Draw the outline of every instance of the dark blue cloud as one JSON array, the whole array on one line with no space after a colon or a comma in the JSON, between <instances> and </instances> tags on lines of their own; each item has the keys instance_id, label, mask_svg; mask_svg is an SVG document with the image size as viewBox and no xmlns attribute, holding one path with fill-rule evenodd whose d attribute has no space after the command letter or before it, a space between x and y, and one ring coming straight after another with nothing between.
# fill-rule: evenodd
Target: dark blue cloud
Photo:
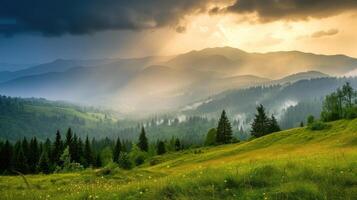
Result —
<instances>
[{"instance_id":1,"label":"dark blue cloud","mask_svg":"<svg viewBox=\"0 0 357 200\"><path fill-rule=\"evenodd\" d=\"M89 34L104 30L136 30L149 29L167 26L171 26L181 33L186 29L179 23L187 14L191 14L195 12L206 12L207 5L213 2L219 2L219 0L2 0L0 4L0 21L11 22L17 22L14 24L0 24L0 34L11 35L19 33L25 33L34 32L41 33L46 36L56 36L66 34ZM309 17L324 17L340 13L348 10L357 9L357 0L236 0L230 5L219 8L214 8L210 10L210 14L221 13L257 13L261 21L270 21L282 19L289 19L298 20L305 19Z\"/></svg>"},{"instance_id":2,"label":"dark blue cloud","mask_svg":"<svg viewBox=\"0 0 357 200\"><path fill-rule=\"evenodd\" d=\"M217 13L224 12L222 13L229 12L242 14L247 13L257 13L261 21L272 21L281 19L288 20L295 20L308 19L309 17L318 18L328 17L329 16L339 14L345 11L352 10L357 10L357 0L237 0L234 4L226 7L222 9L214 8L210 11L212 14Z\"/></svg>"},{"instance_id":3,"label":"dark blue cloud","mask_svg":"<svg viewBox=\"0 0 357 200\"><path fill-rule=\"evenodd\" d=\"M104 30L137 30L155 28L165 26L174 26L178 25L180 19L187 14L204 10L208 0L3 0L0 7L0 19L14 21L17 23L13 24L0 25L0 33L9 35L26 32L39 32L47 36L55 36L65 34L86 34Z\"/></svg>"}]
</instances>

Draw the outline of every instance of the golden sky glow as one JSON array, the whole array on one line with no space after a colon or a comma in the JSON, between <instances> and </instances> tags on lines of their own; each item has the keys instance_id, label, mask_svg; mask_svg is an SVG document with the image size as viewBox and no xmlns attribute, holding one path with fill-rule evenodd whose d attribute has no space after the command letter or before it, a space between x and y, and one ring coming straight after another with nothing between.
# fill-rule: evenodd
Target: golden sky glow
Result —
<instances>
[{"instance_id":1,"label":"golden sky glow","mask_svg":"<svg viewBox=\"0 0 357 200\"><path fill-rule=\"evenodd\" d=\"M268 23L257 23L254 15L246 16L238 16L234 14L224 15L198 15L187 18L187 25L185 33L178 33L171 29L162 29L151 33L153 40L149 40L148 45L155 46L159 50L155 54L164 55L168 55L180 53L196 49L221 46L230 46L253 52L283 51L288 50L296 50L321 54L345 54L350 56L357 57L357 13L349 12L336 16L319 19L313 19L298 21L275 21ZM160 39L160 44L155 43L155 38Z\"/></svg>"}]
</instances>

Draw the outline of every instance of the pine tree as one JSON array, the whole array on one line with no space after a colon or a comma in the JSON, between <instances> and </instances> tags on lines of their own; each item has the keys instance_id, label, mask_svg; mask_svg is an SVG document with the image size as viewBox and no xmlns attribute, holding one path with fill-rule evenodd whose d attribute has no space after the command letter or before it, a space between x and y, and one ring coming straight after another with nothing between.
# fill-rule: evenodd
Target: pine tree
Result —
<instances>
[{"instance_id":1,"label":"pine tree","mask_svg":"<svg viewBox=\"0 0 357 200\"><path fill-rule=\"evenodd\" d=\"M146 133L144 127L142 127L141 132L139 139L138 147L139 147L141 151L149 152L148 151L149 146L148 144L148 140L146 136Z\"/></svg>"},{"instance_id":2,"label":"pine tree","mask_svg":"<svg viewBox=\"0 0 357 200\"><path fill-rule=\"evenodd\" d=\"M300 123L300 127L304 127L304 124L302 120Z\"/></svg>"},{"instance_id":3,"label":"pine tree","mask_svg":"<svg viewBox=\"0 0 357 200\"><path fill-rule=\"evenodd\" d=\"M81 138L79 136L77 144L77 150L78 158L79 158L78 162L83 165L84 161L83 154L84 154L83 150L84 146Z\"/></svg>"},{"instance_id":4,"label":"pine tree","mask_svg":"<svg viewBox=\"0 0 357 200\"><path fill-rule=\"evenodd\" d=\"M252 136L256 137L260 137L265 135L268 134L269 130L269 125L270 121L265 112L263 105L260 105L256 108L258 113L255 116L254 120L252 124L252 128L251 132Z\"/></svg>"},{"instance_id":5,"label":"pine tree","mask_svg":"<svg viewBox=\"0 0 357 200\"><path fill-rule=\"evenodd\" d=\"M213 145L216 144L217 132L216 128L213 128L209 130L206 136L206 137L204 145L207 146Z\"/></svg>"},{"instance_id":6,"label":"pine tree","mask_svg":"<svg viewBox=\"0 0 357 200\"><path fill-rule=\"evenodd\" d=\"M96 153L95 163L95 167L102 167L102 163L101 158L99 152L97 155Z\"/></svg>"},{"instance_id":7,"label":"pine tree","mask_svg":"<svg viewBox=\"0 0 357 200\"><path fill-rule=\"evenodd\" d=\"M166 149L165 144L163 141L159 141L157 145L157 154L160 155L165 154L166 153Z\"/></svg>"},{"instance_id":8,"label":"pine tree","mask_svg":"<svg viewBox=\"0 0 357 200\"><path fill-rule=\"evenodd\" d=\"M48 159L51 154L52 156L52 144L49 138L47 138L44 144L44 151L48 152L47 153L47 154ZM53 162L52 164L52 160L49 160L50 166L52 166Z\"/></svg>"},{"instance_id":9,"label":"pine tree","mask_svg":"<svg viewBox=\"0 0 357 200\"><path fill-rule=\"evenodd\" d=\"M71 145L73 140L73 136L71 128L68 128L66 135L65 146L68 146L70 148ZM70 149L69 150L70 152Z\"/></svg>"},{"instance_id":10,"label":"pine tree","mask_svg":"<svg viewBox=\"0 0 357 200\"><path fill-rule=\"evenodd\" d=\"M67 171L71 169L71 157L69 153L69 149L68 146L63 150L63 152L60 157L60 162L64 164L61 165L63 165L62 170Z\"/></svg>"},{"instance_id":11,"label":"pine tree","mask_svg":"<svg viewBox=\"0 0 357 200\"><path fill-rule=\"evenodd\" d=\"M274 116L273 114L269 120L268 134L269 133L271 133L281 131L281 130L275 117Z\"/></svg>"},{"instance_id":12,"label":"pine tree","mask_svg":"<svg viewBox=\"0 0 357 200\"><path fill-rule=\"evenodd\" d=\"M28 160L30 171L33 173L35 173L37 169L37 165L39 160L40 154L40 152L38 144L36 137L35 137L30 140L29 150L30 152Z\"/></svg>"},{"instance_id":13,"label":"pine tree","mask_svg":"<svg viewBox=\"0 0 357 200\"><path fill-rule=\"evenodd\" d=\"M177 138L176 137L175 144L175 151L180 151L182 147L181 148L181 143L179 139Z\"/></svg>"},{"instance_id":14,"label":"pine tree","mask_svg":"<svg viewBox=\"0 0 357 200\"><path fill-rule=\"evenodd\" d=\"M22 150L26 159L27 170L29 170L29 165L28 160L30 156L29 154L30 154L29 148L29 144L26 137L24 137L22 141Z\"/></svg>"},{"instance_id":15,"label":"pine tree","mask_svg":"<svg viewBox=\"0 0 357 200\"><path fill-rule=\"evenodd\" d=\"M84 159L85 161L84 166L87 167L93 165L93 153L91 148L91 144L90 144L88 136L87 136L85 141L84 152Z\"/></svg>"},{"instance_id":16,"label":"pine tree","mask_svg":"<svg viewBox=\"0 0 357 200\"><path fill-rule=\"evenodd\" d=\"M117 163L118 163L120 154L122 151L122 145L119 137L118 136L113 152L113 161Z\"/></svg>"},{"instance_id":17,"label":"pine tree","mask_svg":"<svg viewBox=\"0 0 357 200\"><path fill-rule=\"evenodd\" d=\"M216 136L216 142L219 144L226 144L231 142L232 140L232 135L233 133L231 125L226 115L226 114L225 110L223 110L218 124Z\"/></svg>"},{"instance_id":18,"label":"pine tree","mask_svg":"<svg viewBox=\"0 0 357 200\"><path fill-rule=\"evenodd\" d=\"M0 170L1 172L10 171L11 167L12 169L12 164L13 148L9 141L7 140L6 139L5 143L2 148L0 152Z\"/></svg>"},{"instance_id":19,"label":"pine tree","mask_svg":"<svg viewBox=\"0 0 357 200\"><path fill-rule=\"evenodd\" d=\"M55 142L53 144L52 158L52 162L57 165L60 165L60 156L62 155L63 151L63 143L61 139L61 135L59 131L60 130L57 130L56 135Z\"/></svg>"},{"instance_id":20,"label":"pine tree","mask_svg":"<svg viewBox=\"0 0 357 200\"><path fill-rule=\"evenodd\" d=\"M21 143L17 148L18 148L16 153L16 157L14 162L14 166L15 170L25 174L26 172L27 174L28 170L27 160L24 154Z\"/></svg>"},{"instance_id":21,"label":"pine tree","mask_svg":"<svg viewBox=\"0 0 357 200\"><path fill-rule=\"evenodd\" d=\"M80 158L78 152L78 138L76 134L74 134L72 141L72 142L69 147L69 151L71 155L72 161L78 163L80 162Z\"/></svg>"},{"instance_id":22,"label":"pine tree","mask_svg":"<svg viewBox=\"0 0 357 200\"><path fill-rule=\"evenodd\" d=\"M48 157L48 153L45 151L43 151L39 160L38 167L38 171L43 173L45 174L49 174L50 172L50 162Z\"/></svg>"}]
</instances>

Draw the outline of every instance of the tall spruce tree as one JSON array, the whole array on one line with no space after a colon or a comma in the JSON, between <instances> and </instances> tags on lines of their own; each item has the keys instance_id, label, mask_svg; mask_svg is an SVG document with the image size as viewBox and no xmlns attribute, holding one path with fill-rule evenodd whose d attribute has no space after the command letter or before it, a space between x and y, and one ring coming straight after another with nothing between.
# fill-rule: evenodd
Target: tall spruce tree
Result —
<instances>
[{"instance_id":1,"label":"tall spruce tree","mask_svg":"<svg viewBox=\"0 0 357 200\"><path fill-rule=\"evenodd\" d=\"M61 137L60 131L58 130L57 129L55 140L53 144L52 158L52 162L57 165L60 165L60 158L63 152L63 143Z\"/></svg>"},{"instance_id":2,"label":"tall spruce tree","mask_svg":"<svg viewBox=\"0 0 357 200\"><path fill-rule=\"evenodd\" d=\"M257 113L252 124L252 128L251 132L252 136L256 137L260 137L265 135L269 133L269 127L270 121L266 114L264 106L260 104L256 109L257 109Z\"/></svg>"},{"instance_id":3,"label":"tall spruce tree","mask_svg":"<svg viewBox=\"0 0 357 200\"><path fill-rule=\"evenodd\" d=\"M83 152L84 145L82 140L79 136L77 144L77 148L78 160L79 158L78 162L81 164L82 164L84 163Z\"/></svg>"},{"instance_id":4,"label":"tall spruce tree","mask_svg":"<svg viewBox=\"0 0 357 200\"><path fill-rule=\"evenodd\" d=\"M148 140L146 136L146 133L144 127L142 127L141 132L139 139L138 147L139 147L141 151L149 152L148 151L149 146L148 144Z\"/></svg>"},{"instance_id":5,"label":"tall spruce tree","mask_svg":"<svg viewBox=\"0 0 357 200\"><path fill-rule=\"evenodd\" d=\"M269 120L269 126L268 130L269 128L269 133L271 133L281 131L281 130L280 126L279 126L277 121L274 115L273 114Z\"/></svg>"},{"instance_id":6,"label":"tall spruce tree","mask_svg":"<svg viewBox=\"0 0 357 200\"><path fill-rule=\"evenodd\" d=\"M2 148L0 152L0 172L4 172L7 171L9 172L12 167L12 161L13 151L13 147L9 141L7 140L6 139L5 143Z\"/></svg>"},{"instance_id":7,"label":"tall spruce tree","mask_svg":"<svg viewBox=\"0 0 357 200\"><path fill-rule=\"evenodd\" d=\"M177 138L176 137L175 144L175 151L180 151L182 148L180 140Z\"/></svg>"},{"instance_id":8,"label":"tall spruce tree","mask_svg":"<svg viewBox=\"0 0 357 200\"><path fill-rule=\"evenodd\" d=\"M71 127L70 129L69 127L66 134L65 147L68 146L70 148L71 145L73 140L73 135ZM69 150L70 152L70 149Z\"/></svg>"},{"instance_id":9,"label":"tall spruce tree","mask_svg":"<svg viewBox=\"0 0 357 200\"><path fill-rule=\"evenodd\" d=\"M78 163L80 162L80 158L78 152L78 138L76 134L74 134L73 137L72 142L69 149L71 155L72 161Z\"/></svg>"},{"instance_id":10,"label":"tall spruce tree","mask_svg":"<svg viewBox=\"0 0 357 200\"><path fill-rule=\"evenodd\" d=\"M35 173L37 170L37 166L39 159L40 155L40 151L38 143L36 137L35 137L30 140L29 150L30 152L28 160L30 171L30 172Z\"/></svg>"},{"instance_id":11,"label":"tall spruce tree","mask_svg":"<svg viewBox=\"0 0 357 200\"><path fill-rule=\"evenodd\" d=\"M216 136L216 142L219 144L226 144L231 142L232 141L232 137L233 133L231 125L226 114L225 110L223 110L218 124Z\"/></svg>"},{"instance_id":12,"label":"tall spruce tree","mask_svg":"<svg viewBox=\"0 0 357 200\"><path fill-rule=\"evenodd\" d=\"M95 167L102 167L102 162L101 158L100 153L99 153L95 155Z\"/></svg>"},{"instance_id":13,"label":"tall spruce tree","mask_svg":"<svg viewBox=\"0 0 357 200\"><path fill-rule=\"evenodd\" d=\"M94 161L94 158L90 142L88 136L87 136L85 141L84 152L84 162L85 160L84 166L86 167L90 166L94 164L93 159Z\"/></svg>"},{"instance_id":14,"label":"tall spruce tree","mask_svg":"<svg viewBox=\"0 0 357 200\"><path fill-rule=\"evenodd\" d=\"M22 147L21 143L20 145L17 145L16 156L14 162L14 166L15 170L25 174L26 173L28 173L28 169L27 160L25 156L24 152L22 148Z\"/></svg>"},{"instance_id":15,"label":"tall spruce tree","mask_svg":"<svg viewBox=\"0 0 357 200\"><path fill-rule=\"evenodd\" d=\"M43 173L45 174L49 174L51 172L50 169L50 161L48 157L48 153L45 151L43 151L40 157L38 165L38 171Z\"/></svg>"},{"instance_id":16,"label":"tall spruce tree","mask_svg":"<svg viewBox=\"0 0 357 200\"><path fill-rule=\"evenodd\" d=\"M27 170L29 170L29 165L28 160L30 156L29 154L30 154L29 148L29 144L26 137L24 137L22 141L22 150L26 159Z\"/></svg>"},{"instance_id":17,"label":"tall spruce tree","mask_svg":"<svg viewBox=\"0 0 357 200\"><path fill-rule=\"evenodd\" d=\"M118 137L114 147L113 154L113 162L119 163L117 162L119 162L119 158L120 154L122 151L122 145L119 137Z\"/></svg>"},{"instance_id":18,"label":"tall spruce tree","mask_svg":"<svg viewBox=\"0 0 357 200\"><path fill-rule=\"evenodd\" d=\"M165 144L163 141L159 141L157 145L157 154L160 155L165 154L166 153L166 149Z\"/></svg>"},{"instance_id":19,"label":"tall spruce tree","mask_svg":"<svg viewBox=\"0 0 357 200\"><path fill-rule=\"evenodd\" d=\"M206 136L206 138L204 144L206 146L208 146L216 144L217 132L216 128L213 128L209 130Z\"/></svg>"}]
</instances>

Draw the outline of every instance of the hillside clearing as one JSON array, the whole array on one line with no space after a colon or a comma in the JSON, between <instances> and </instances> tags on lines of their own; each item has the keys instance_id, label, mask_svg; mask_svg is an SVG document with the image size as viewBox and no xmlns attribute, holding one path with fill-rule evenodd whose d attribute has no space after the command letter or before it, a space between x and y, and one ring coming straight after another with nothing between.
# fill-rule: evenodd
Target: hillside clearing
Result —
<instances>
[{"instance_id":1,"label":"hillside clearing","mask_svg":"<svg viewBox=\"0 0 357 200\"><path fill-rule=\"evenodd\" d=\"M357 199L357 120L342 120L330 123L329 128L321 131L311 131L305 128L297 128L276 133L254 140L235 144L188 150L156 157L142 166L129 171L111 168L96 170L87 170L76 173L45 175L29 175L25 177L31 185L28 189L21 176L0 176L0 199Z\"/></svg>"}]
</instances>

